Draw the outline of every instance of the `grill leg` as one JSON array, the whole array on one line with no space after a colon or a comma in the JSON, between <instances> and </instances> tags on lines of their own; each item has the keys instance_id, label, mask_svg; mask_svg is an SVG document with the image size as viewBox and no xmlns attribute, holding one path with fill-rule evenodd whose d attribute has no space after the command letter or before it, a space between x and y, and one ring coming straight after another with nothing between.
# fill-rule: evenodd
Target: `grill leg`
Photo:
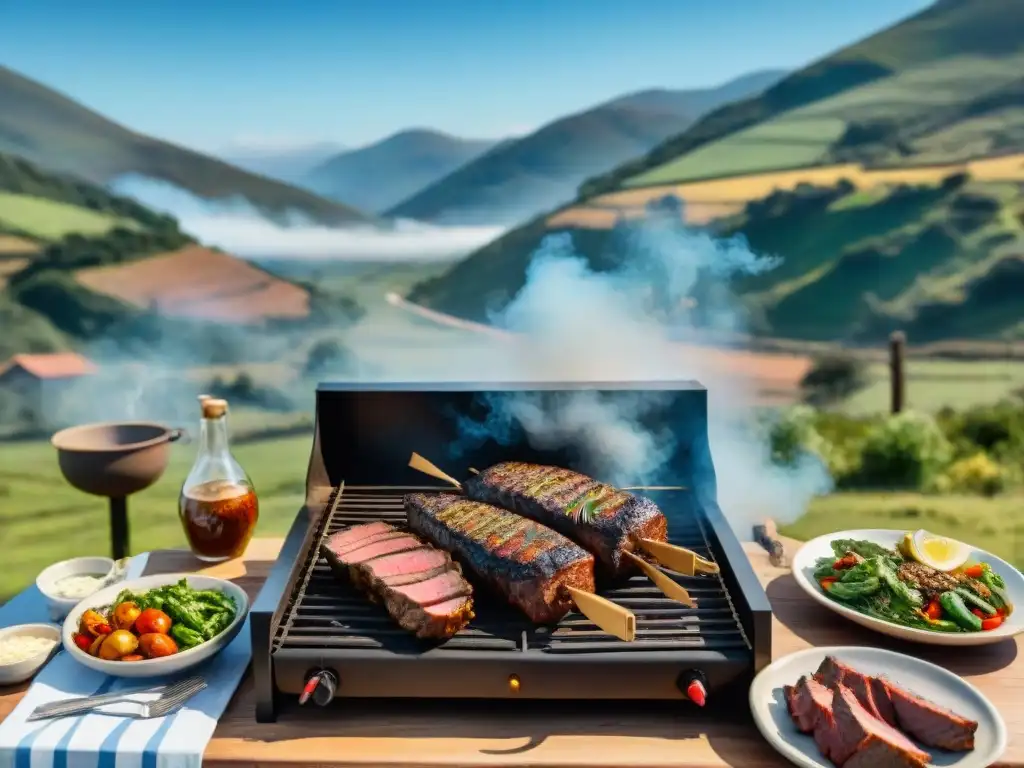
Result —
<instances>
[{"instance_id":1,"label":"grill leg","mask_svg":"<svg viewBox=\"0 0 1024 768\"><path fill-rule=\"evenodd\" d=\"M119 560L128 556L129 550L129 528L126 497L111 497L109 501L112 556L114 560Z\"/></svg>"}]
</instances>

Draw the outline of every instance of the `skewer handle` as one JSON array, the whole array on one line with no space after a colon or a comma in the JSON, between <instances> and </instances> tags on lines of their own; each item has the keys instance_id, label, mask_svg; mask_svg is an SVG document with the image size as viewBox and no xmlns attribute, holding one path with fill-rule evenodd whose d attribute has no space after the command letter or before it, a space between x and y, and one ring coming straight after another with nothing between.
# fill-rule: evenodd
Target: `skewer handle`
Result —
<instances>
[{"instance_id":1,"label":"skewer handle","mask_svg":"<svg viewBox=\"0 0 1024 768\"><path fill-rule=\"evenodd\" d=\"M449 483L455 487L461 489L462 487L460 482L444 472L435 465L417 453L413 452L410 459L408 466L425 474Z\"/></svg>"},{"instance_id":2,"label":"skewer handle","mask_svg":"<svg viewBox=\"0 0 1024 768\"><path fill-rule=\"evenodd\" d=\"M630 552L623 553L640 568L643 572L663 593L667 597L683 604L690 608L694 608L695 604L687 590L669 577L639 557Z\"/></svg>"},{"instance_id":3,"label":"skewer handle","mask_svg":"<svg viewBox=\"0 0 1024 768\"><path fill-rule=\"evenodd\" d=\"M664 542L650 539L639 539L637 543L640 548L655 559L659 564L668 569L689 576L693 576L699 573L714 574L719 573L719 566L715 563L701 557L691 550Z\"/></svg>"},{"instance_id":4,"label":"skewer handle","mask_svg":"<svg viewBox=\"0 0 1024 768\"><path fill-rule=\"evenodd\" d=\"M571 587L567 587L569 593L580 612L605 632L627 642L634 642L636 635L636 618L632 612L612 602L593 593L584 591Z\"/></svg>"}]
</instances>

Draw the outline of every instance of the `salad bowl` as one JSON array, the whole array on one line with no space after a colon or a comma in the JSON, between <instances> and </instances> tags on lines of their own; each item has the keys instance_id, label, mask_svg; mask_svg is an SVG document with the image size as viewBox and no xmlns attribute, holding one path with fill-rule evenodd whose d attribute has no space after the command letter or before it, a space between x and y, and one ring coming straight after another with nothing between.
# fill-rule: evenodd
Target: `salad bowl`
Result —
<instances>
[{"instance_id":1,"label":"salad bowl","mask_svg":"<svg viewBox=\"0 0 1024 768\"><path fill-rule=\"evenodd\" d=\"M858 610L858 601L844 601L828 595L816 575L819 564L828 558L840 559L833 546L834 542L844 541L867 542L896 552L908 534L906 530L883 529L862 529L845 531L824 535L805 543L793 558L792 571L797 584L814 600L829 610L865 627L892 637L917 643L946 646L978 646L998 643L1024 632L1024 614L1019 610L1024 602L1024 575L1010 564L995 555L961 542L952 542L966 551L968 563L979 564L995 577L994 582L1001 585L1000 592L1009 600L1009 610L994 628L975 631L942 631L925 627L930 626L927 621L915 620L903 622ZM938 622L936 627L949 622Z\"/></svg>"}]
</instances>

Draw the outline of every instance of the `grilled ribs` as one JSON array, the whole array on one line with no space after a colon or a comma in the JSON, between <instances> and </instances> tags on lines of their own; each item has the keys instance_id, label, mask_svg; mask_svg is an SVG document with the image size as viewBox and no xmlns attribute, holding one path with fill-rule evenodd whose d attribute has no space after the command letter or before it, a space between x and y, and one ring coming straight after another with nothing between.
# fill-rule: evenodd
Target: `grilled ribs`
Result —
<instances>
[{"instance_id":1,"label":"grilled ribs","mask_svg":"<svg viewBox=\"0 0 1024 768\"><path fill-rule=\"evenodd\" d=\"M636 539L647 538L662 541L667 540L667 520L651 500L619 490L571 470L518 462L505 462L493 466L466 481L463 488L470 499L508 509L549 527L580 545L596 557L599 564L614 577L633 572L634 566L622 553L632 550Z\"/></svg>"},{"instance_id":2,"label":"grilled ribs","mask_svg":"<svg viewBox=\"0 0 1024 768\"><path fill-rule=\"evenodd\" d=\"M416 493L405 496L405 507L410 527L432 543L456 555L463 564L536 623L555 623L573 608L573 600L566 587L573 587L590 592L595 590L593 556L558 533L512 512L454 494L430 494Z\"/></svg>"},{"instance_id":3,"label":"grilled ribs","mask_svg":"<svg viewBox=\"0 0 1024 768\"><path fill-rule=\"evenodd\" d=\"M425 544L413 535L399 531L386 523L379 522L351 527L328 538L323 547L325 556L335 573L349 578L354 584L383 605L391 617L403 628L422 638L445 639L454 635L472 620L472 589L448 554Z\"/></svg>"}]
</instances>

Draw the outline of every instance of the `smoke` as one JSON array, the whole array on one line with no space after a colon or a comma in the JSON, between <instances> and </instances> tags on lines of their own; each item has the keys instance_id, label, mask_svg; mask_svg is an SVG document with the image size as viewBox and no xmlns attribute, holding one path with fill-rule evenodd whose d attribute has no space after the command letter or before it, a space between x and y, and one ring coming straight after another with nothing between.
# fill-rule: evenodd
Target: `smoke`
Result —
<instances>
[{"instance_id":1,"label":"smoke","mask_svg":"<svg viewBox=\"0 0 1024 768\"><path fill-rule=\"evenodd\" d=\"M742 240L723 241L680 227L678 218L657 217L624 229L612 240L622 266L609 271L596 271L575 251L569 235L549 235L534 255L523 287L503 310L493 313L490 321L497 327L521 335L521 341L502 345L481 362L489 379L502 380L585 382L698 380L709 389L708 427L720 505L740 538L750 539L752 525L770 516L782 525L802 515L810 498L829 489L831 481L821 464L809 461L790 469L772 465L767 439L753 425L757 396L750 382L716 365L716 350L678 341L697 338L709 330L742 332L746 316L727 284L732 276L762 272L776 266L778 259L755 256ZM573 450L602 479L621 485L646 483L658 477L676 449L676 437L687 425L654 423L664 407L666 394L657 392L610 398L586 389L568 396L554 397L512 393L485 399L488 416L479 422L463 421L459 452L490 438L507 443L518 424L536 448Z\"/></svg>"},{"instance_id":2,"label":"smoke","mask_svg":"<svg viewBox=\"0 0 1024 768\"><path fill-rule=\"evenodd\" d=\"M339 228L316 224L297 214L291 214L283 224L270 220L242 198L213 201L204 200L172 184L136 175L126 175L113 182L112 187L119 194L133 198L155 210L171 214L179 220L182 229L204 242L243 257L254 258L306 258L361 260L418 260L429 261L461 257L499 236L503 230L494 226L463 226L441 227L410 221L397 221L389 228L366 226Z\"/></svg>"}]
</instances>

